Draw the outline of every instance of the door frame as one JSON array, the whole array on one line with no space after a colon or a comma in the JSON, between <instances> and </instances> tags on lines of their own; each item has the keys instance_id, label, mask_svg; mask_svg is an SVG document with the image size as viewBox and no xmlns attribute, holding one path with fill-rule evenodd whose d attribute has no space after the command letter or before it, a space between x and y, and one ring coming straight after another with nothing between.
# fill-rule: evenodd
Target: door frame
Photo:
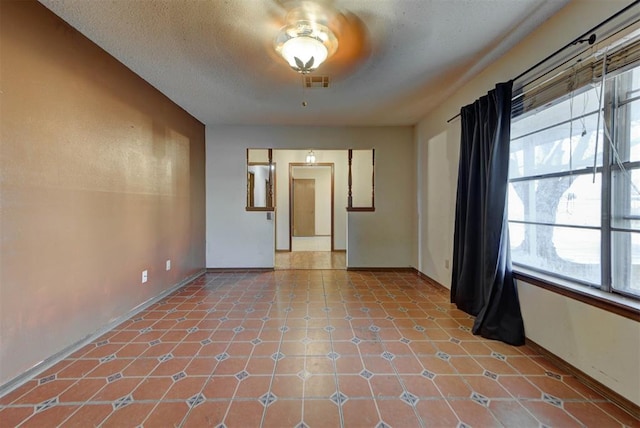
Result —
<instances>
[{"instance_id":1,"label":"door frame","mask_svg":"<svg viewBox=\"0 0 640 428\"><path fill-rule=\"evenodd\" d=\"M293 211L293 207L292 203L293 197L293 171L294 167L331 167L331 196L330 194L331 202L331 252L335 251L334 240L335 233L334 232L334 202L334 163L315 163L311 164L307 163L289 163L289 252L292 252L292 243Z\"/></svg>"}]
</instances>

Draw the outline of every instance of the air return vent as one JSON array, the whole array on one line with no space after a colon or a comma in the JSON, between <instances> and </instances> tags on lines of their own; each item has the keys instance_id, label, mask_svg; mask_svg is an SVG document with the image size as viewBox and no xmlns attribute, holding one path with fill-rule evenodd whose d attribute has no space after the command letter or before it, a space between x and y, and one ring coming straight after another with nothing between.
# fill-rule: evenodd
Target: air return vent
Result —
<instances>
[{"instance_id":1,"label":"air return vent","mask_svg":"<svg viewBox=\"0 0 640 428\"><path fill-rule=\"evenodd\" d=\"M303 84L305 88L329 88L329 76L304 75Z\"/></svg>"}]
</instances>

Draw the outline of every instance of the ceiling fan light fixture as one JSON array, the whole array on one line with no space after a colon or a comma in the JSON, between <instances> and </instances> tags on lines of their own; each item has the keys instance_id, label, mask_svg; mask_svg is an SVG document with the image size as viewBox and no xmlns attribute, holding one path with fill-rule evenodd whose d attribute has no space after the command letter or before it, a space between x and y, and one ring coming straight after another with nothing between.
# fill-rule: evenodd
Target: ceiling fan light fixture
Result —
<instances>
[{"instance_id":1,"label":"ceiling fan light fixture","mask_svg":"<svg viewBox=\"0 0 640 428\"><path fill-rule=\"evenodd\" d=\"M297 21L291 25L284 27L280 32L275 42L275 49L282 56L292 69L300 73L305 74L309 73L317 68L330 56L336 51L338 43L335 36L328 27L320 24L308 21Z\"/></svg>"}]
</instances>

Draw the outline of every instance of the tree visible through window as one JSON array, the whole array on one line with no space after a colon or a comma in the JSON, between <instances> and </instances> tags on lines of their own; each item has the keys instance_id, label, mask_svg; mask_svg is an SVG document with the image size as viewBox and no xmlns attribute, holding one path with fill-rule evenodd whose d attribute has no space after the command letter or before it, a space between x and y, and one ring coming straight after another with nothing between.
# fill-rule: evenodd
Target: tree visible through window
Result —
<instances>
[{"instance_id":1,"label":"tree visible through window","mask_svg":"<svg viewBox=\"0 0 640 428\"><path fill-rule=\"evenodd\" d=\"M508 216L513 261L515 265L602 289L640 296L640 67L604 79L604 86L595 81L561 95L556 100L512 118L512 130Z\"/></svg>"}]
</instances>

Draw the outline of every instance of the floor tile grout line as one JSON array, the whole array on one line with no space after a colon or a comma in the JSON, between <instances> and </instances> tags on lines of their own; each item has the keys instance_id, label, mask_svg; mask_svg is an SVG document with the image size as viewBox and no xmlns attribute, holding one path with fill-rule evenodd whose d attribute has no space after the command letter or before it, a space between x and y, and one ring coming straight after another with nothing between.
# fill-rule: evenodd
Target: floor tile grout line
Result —
<instances>
[{"instance_id":1,"label":"floor tile grout line","mask_svg":"<svg viewBox=\"0 0 640 428\"><path fill-rule=\"evenodd\" d=\"M343 404L340 398L341 393L339 386L338 373L337 366L337 362L336 358L331 358L332 362L335 385L336 385L337 403L341 428L344 428L345 423L344 420L343 408L342 407ZM324 301L325 308L330 308L327 299L327 293L326 282L323 273L322 278L322 285L323 289ZM335 356L335 348L334 348L332 331L329 331L330 354ZM331 323L329 316L329 312L325 312L325 317L326 325L330 327Z\"/></svg>"},{"instance_id":2,"label":"floor tile grout line","mask_svg":"<svg viewBox=\"0 0 640 428\"><path fill-rule=\"evenodd\" d=\"M389 361L389 362L394 372L395 376L400 384L402 388L403 392L411 393L407 388L403 380L398 371L396 366L393 362L393 360ZM425 427L425 424L415 405L410 405L412 408L415 416L419 423L421 427ZM387 347L384 340L379 334L379 332L373 332L375 337L379 340L381 344L384 351L382 352L390 352ZM387 295L390 294L387 289L385 285L381 283L384 290L387 291ZM374 326L375 325L372 317L368 314L369 318ZM388 313L385 309L385 311L388 316ZM408 403L404 403L408 405Z\"/></svg>"},{"instance_id":3,"label":"floor tile grout line","mask_svg":"<svg viewBox=\"0 0 640 428\"><path fill-rule=\"evenodd\" d=\"M164 393L161 398L157 401L156 405L151 409L143 421L141 423L141 427L148 420L155 410L167 395L171 389L170 386ZM199 393L201 394L207 384L210 380L213 375L213 373L220 362L218 361L214 367L211 375L205 381ZM192 409L189 409L178 426L182 426L186 419L185 419ZM230 341L225 349L228 349L231 343ZM195 355L190 361L191 363L195 359ZM173 351L177 346L177 345L172 348ZM173 384L175 386L175 380ZM105 418L105 421L109 419ZM172 296L167 296L168 298ZM214 330L211 334L213 334ZM114 411L115 413L115 408Z\"/></svg>"},{"instance_id":4,"label":"floor tile grout line","mask_svg":"<svg viewBox=\"0 0 640 428\"><path fill-rule=\"evenodd\" d=\"M380 407L378 404L378 399L374 393L373 388L371 384L371 379L367 379L367 383L369 384L369 389L371 390L371 394L374 398L374 402L378 413L378 418L381 422L384 420L382 416L382 410L381 412ZM357 297L360 306L364 307L365 304L360 297ZM364 359L362 358L362 354L360 353L363 364L363 366L366 370L366 367L364 363ZM358 352L360 352L360 348L358 346ZM367 316L370 320L371 317L367 315ZM356 294L360 294L358 291Z\"/></svg>"},{"instance_id":5,"label":"floor tile grout line","mask_svg":"<svg viewBox=\"0 0 640 428\"><path fill-rule=\"evenodd\" d=\"M434 385L443 398L445 398L445 403L446 401L448 407L458 419L459 423L464 423L458 414L455 410L451 405L441 389L434 381L433 383ZM472 392L474 389L466 381L465 376L461 375L455 366L451 365L450 361L446 361L469 388ZM430 342L431 342L436 350L440 352L445 352L440 348L439 348L435 340L433 340L426 335L424 331L421 331L422 335ZM419 326L419 325L413 317L411 318L414 323L414 327ZM428 370L424 366L420 360L418 359L421 365L424 370ZM424 424L420 415L418 415L420 421ZM403 382L401 382L405 391L406 389ZM444 330L439 324L438 325L439 329ZM494 417L498 423L500 423L495 416ZM413 353L413 349L411 352Z\"/></svg>"},{"instance_id":6,"label":"floor tile grout line","mask_svg":"<svg viewBox=\"0 0 640 428\"><path fill-rule=\"evenodd\" d=\"M56 397L59 397L66 392L71 389L74 385L78 384L81 379L85 379L90 377L86 376L89 375L99 367L103 363L100 363L84 376L80 377L82 378L77 378L76 382L72 383L69 387L59 393ZM110 383L108 381L103 387L98 390L90 397L85 401L85 403L90 401L90 399L98 394L104 389L108 387ZM74 415L78 412L80 411L83 406L84 405L82 405L61 422L63 423L70 419ZM136 359L132 358L131 362L121 369L118 373L120 373L124 372L127 368L133 364ZM144 333L139 334L122 345L119 350L121 350L126 346L132 343L133 339ZM91 342L92 343L99 343L104 335L102 335L102 336ZM136 318L142 314L149 311L150 308L148 308L138 314L136 314ZM115 407L108 416L104 418L105 422L116 410ZM136 388L148 377L146 376L142 378L142 379L136 386ZM104 334L109 334L116 330L115 329L119 326L116 326L113 330L109 331ZM102 377L97 377L97 379L104 379L108 377L109 376L100 376ZM164 298L161 302L171 297L173 295L169 295ZM121 323L120 325L121 325L130 320L132 318L129 318ZM117 351L112 354L112 355L116 355ZM184 286L187 288L188 284ZM67 368L70 364L66 366ZM85 352L85 354L83 356L87 354ZM116 357L117 361L118 357ZM78 359L82 359L84 358L80 358ZM34 415L36 414L34 411ZM110 339L105 339L108 340ZM132 390L131 393L133 392Z\"/></svg>"},{"instance_id":7,"label":"floor tile grout line","mask_svg":"<svg viewBox=\"0 0 640 428\"><path fill-rule=\"evenodd\" d=\"M570 403L574 402L579 403L589 403L594 405L606 415L614 420L618 421L618 418L605 409L605 406L600 407L598 403L611 403L605 399L601 400L593 399L578 390L573 386L563 381L561 381L563 385L567 387L572 391L576 393L576 396L582 398L568 399L562 399L562 403ZM491 398L492 401L517 402L521 404L529 402L546 402L541 399L532 399L524 398L522 399L516 398L511 389L501 385L506 390L509 395L509 398ZM394 292L399 289L402 282L393 279L388 281L378 279L378 282L382 284L387 290L393 290ZM537 390L542 390L537 385L532 383L528 378L528 376L523 375L511 365L511 361L507 360L507 364L516 371L512 375L506 374L498 376L505 378L512 376L520 376L522 377ZM171 302L176 306L189 302L189 296L177 296L175 294L166 297L174 298L179 297L183 300ZM372 279L368 277L357 285L363 290L362 284L366 285L369 289L373 290L374 287L371 283ZM82 379L105 379L102 376L94 378L87 376L72 378L73 381L70 387L77 384L78 381ZM518 356L522 356L530 359L538 366L544 368L538 360L532 358L530 353L521 352L522 355L518 354ZM467 355L475 362L484 369L484 367L477 359L478 355L473 354L469 351L465 349ZM132 376L132 378L141 379L137 384L139 386L143 379L147 379L152 378L151 374L152 370L143 377L136 376ZM183 337L179 342L174 342L174 346L171 348L172 350L184 343L190 343L185 341L187 337ZM334 345L336 344L332 333L330 333L329 338L331 350L335 351ZM168 389L163 396L159 400L159 402L167 403L168 402L176 402L176 400L170 399L165 399ZM575 415L562 407L563 412L568 416L579 422L579 421ZM280 340L278 343L278 352L281 351L284 339L284 335L283 332L280 336ZM450 399L448 400L443 397L441 398L446 402L464 400L468 402L469 398L460 399L456 398ZM392 340L383 340L380 338L383 348L388 351L386 344L392 342ZM337 379L338 375L337 364L334 359L333 363L334 369L334 377ZM470 376L461 375L459 370L455 367L452 368L454 372L463 379ZM391 362L394 369L395 376L402 378L401 377L395 363ZM234 286L234 281L226 280L222 286ZM323 293L323 297L327 306L328 303L325 283L323 283L323 288L325 288L325 293ZM34 385L29 391L25 391L21 396L37 388L40 385ZM122 344L121 349L122 349L132 342L132 338L127 342ZM358 354L360 357L361 362L363 362L363 355L358 346ZM135 358L132 358L132 361L121 369L123 371L132 364ZM101 392L107 385L103 385L92 397ZM413 349L410 349L409 353L415 357L417 357L417 355ZM91 403L100 403L98 402L90 402L90 398L82 403L84 405ZM84 359L82 354L77 358L70 359L73 361ZM275 365L271 377L271 382L273 382L275 375ZM59 406L69 406L73 403L60 403ZM69 387L63 391L58 393L57 398L66 391L67 391ZM406 387L400 378L400 382L404 391ZM451 332L445 328L441 327L443 329L451 336ZM250 358L256 348L254 346L249 356ZM339 381L336 380L336 387L339 391ZM527 407L523 406L530 415L532 413ZM396 399L393 397L384 397L380 399ZM370 319L374 318L370 313L366 316ZM7 407L17 407L15 406L0 406L3 409ZM437 343L435 343L435 349L440 349ZM33 408L34 405L27 405L24 407ZM59 368L56 373L58 373L65 368ZM206 378L210 379L213 377L213 373ZM247 315L245 314L242 319L247 320ZM544 378L542 374L535 376L537 377ZM197 357L193 356L190 360L191 362ZM234 287L238 288L237 279ZM192 291L191 296L195 295L196 291ZM259 330L264 329L264 322ZM107 404L112 404L114 401L108 401ZM329 315L326 314L325 318L330 319ZM230 346L228 342L226 348L228 350ZM440 389L436 385L436 389L441 393ZM452 319L459 321L458 319L451 316ZM146 419L152 414L151 410ZM479 377L482 375L472 375L475 377ZM323 272L323 281L326 274ZM177 400L177 402L181 402L185 400ZM23 424L27 421L25 420L20 423ZM437 303L443 303L438 300L437 299ZM306 277L308 278L309 274L307 272ZM196 310L194 307L190 311ZM218 327L211 331L216 331ZM493 348L489 347L489 349L496 350ZM411 298L410 294L406 295ZM68 415L65 420L69 419ZM414 315L411 319L415 319ZM234 342L232 338L230 342ZM303 403L304 401L304 393L303 395ZM148 358L153 359L153 356ZM225 309L228 311L232 309ZM233 399L235 399L235 392ZM227 401L230 403L231 399ZM395 329L398 329L397 325ZM238 334L234 334L235 337ZM90 350L84 353L90 352L90 351ZM128 358L122 358L126 360ZM152 402L156 402L153 399ZM107 418L104 419L106 422ZM458 414L454 411L456 415ZM116 334L112 334L112 336ZM67 367L71 364L71 362ZM93 370L95 370L95 366Z\"/></svg>"},{"instance_id":8,"label":"floor tile grout line","mask_svg":"<svg viewBox=\"0 0 640 428\"><path fill-rule=\"evenodd\" d=\"M378 415L378 419L381 423L383 421L382 412L381 412L377 401L377 397L375 395L370 379L366 379L369 389L371 392L371 396L373 397L374 405L376 409ZM366 368L365 362L361 351L359 346L357 344L358 354L360 358L364 371ZM355 338L356 337L356 333L350 320L349 322ZM361 305L363 304L358 297L359 304ZM349 284L353 287L352 283L350 281ZM345 310L346 312L346 307Z\"/></svg>"},{"instance_id":9,"label":"floor tile grout line","mask_svg":"<svg viewBox=\"0 0 640 428\"><path fill-rule=\"evenodd\" d=\"M199 394L205 395L203 393L208 384L212 381L215 376L215 371L218 366L222 361L218 361L214 367L211 373L207 378L200 390ZM230 397L229 402L222 421L224 421L228 415L229 410L235 397L235 395L240 386L240 382L238 382L235 389L232 397ZM188 409L179 426L184 425L193 410L195 406ZM230 341L228 341L227 345L223 353L227 353L230 347L234 343L233 338L240 332L235 332L233 336ZM244 322L247 318L247 312L242 319ZM225 298L229 296L228 292L222 297ZM261 332L264 327L264 321L260 330ZM251 352L253 353L255 349L255 345ZM219 324L218 326L215 331L221 326ZM223 316L228 315L229 311ZM221 301L219 299L216 305ZM254 300L253 304L257 303ZM237 305L234 302L233 306ZM245 371L247 366L245 365ZM242 322L239 324L242 325Z\"/></svg>"},{"instance_id":10,"label":"floor tile grout line","mask_svg":"<svg viewBox=\"0 0 640 428\"><path fill-rule=\"evenodd\" d=\"M270 379L268 388L266 394L271 394L271 392L276 374L277 368L280 360L279 356L281 352L282 346L284 339L285 332L283 328L287 326L287 323L289 316L290 311L286 311L287 308L291 308L293 297L291 297L292 291L289 291L289 301L286 309L285 309L284 325L279 328L280 332L280 338L278 342L278 346L275 355L277 355ZM269 405L267 403L264 407L261 419L260 426L261 427L263 426ZM291 287L288 288L291 290Z\"/></svg>"}]
</instances>

